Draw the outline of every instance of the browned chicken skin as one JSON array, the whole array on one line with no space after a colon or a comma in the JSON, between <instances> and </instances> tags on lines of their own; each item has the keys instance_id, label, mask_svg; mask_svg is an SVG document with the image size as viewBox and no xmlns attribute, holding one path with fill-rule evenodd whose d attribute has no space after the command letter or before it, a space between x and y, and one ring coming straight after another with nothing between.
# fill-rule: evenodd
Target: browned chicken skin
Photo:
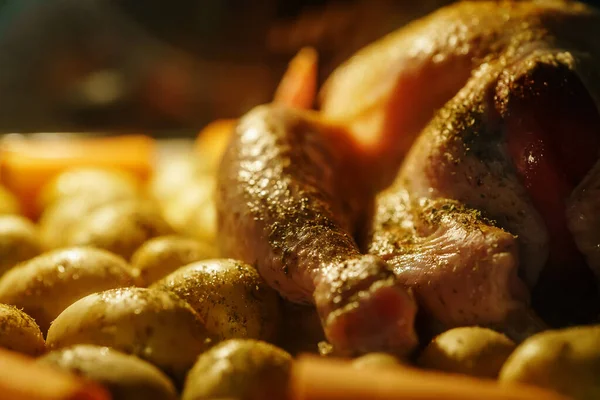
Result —
<instances>
[{"instance_id":1,"label":"browned chicken skin","mask_svg":"<svg viewBox=\"0 0 600 400\"><path fill-rule=\"evenodd\" d=\"M537 309L550 323L568 323L565 314L584 320L597 311L597 292L588 264L598 272L600 236L598 160L600 129L598 102L600 95L600 44L595 44L600 24L598 13L574 2L543 2L464 2L445 8L364 49L335 72L323 88L321 111L315 114L268 105L255 109L241 120L221 166L218 200L221 244L223 253L255 264L265 279L290 301L316 303L328 340L342 353L384 350L405 353L415 347L414 321L417 303L426 318L443 329L463 325L488 325L519 337L541 327L530 307L529 292L533 290L542 306ZM359 247L371 254L362 256Z\"/></svg>"}]
</instances>

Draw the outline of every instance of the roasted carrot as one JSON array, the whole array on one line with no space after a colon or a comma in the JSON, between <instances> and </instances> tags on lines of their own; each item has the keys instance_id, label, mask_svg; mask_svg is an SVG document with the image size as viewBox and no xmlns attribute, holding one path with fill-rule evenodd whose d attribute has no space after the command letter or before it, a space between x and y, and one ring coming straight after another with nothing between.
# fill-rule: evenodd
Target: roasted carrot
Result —
<instances>
[{"instance_id":1,"label":"roasted carrot","mask_svg":"<svg viewBox=\"0 0 600 400\"><path fill-rule=\"evenodd\" d=\"M60 372L49 367L36 364L34 359L6 350L0 349L0 393L0 398L14 400L109 400L110 396L106 390L95 384L80 379L74 376Z\"/></svg>"},{"instance_id":2,"label":"roasted carrot","mask_svg":"<svg viewBox=\"0 0 600 400\"><path fill-rule=\"evenodd\" d=\"M302 109L309 109L313 106L317 90L317 69L318 57L315 49L307 47L300 50L297 55L293 58L276 91L274 99L274 103Z\"/></svg>"},{"instance_id":3,"label":"roasted carrot","mask_svg":"<svg viewBox=\"0 0 600 400\"><path fill-rule=\"evenodd\" d=\"M127 171L142 180L147 179L151 172L154 160L155 146L154 140L148 137L141 136L65 139L35 139L9 140L1 143L0 170L0 178L3 184L19 198L24 211L28 216L35 217L39 211L36 206L36 198L42 186L57 174L67 169L77 167L93 167L119 169Z\"/></svg>"},{"instance_id":4,"label":"roasted carrot","mask_svg":"<svg viewBox=\"0 0 600 400\"><path fill-rule=\"evenodd\" d=\"M290 400L435 400L540 400L568 400L563 396L540 389L524 386L503 385L491 380L481 380L464 376L428 372L404 366L383 370L379 369L372 371L355 369L347 362L318 358L314 356L302 356L296 361L292 371L290 390Z\"/></svg>"}]
</instances>

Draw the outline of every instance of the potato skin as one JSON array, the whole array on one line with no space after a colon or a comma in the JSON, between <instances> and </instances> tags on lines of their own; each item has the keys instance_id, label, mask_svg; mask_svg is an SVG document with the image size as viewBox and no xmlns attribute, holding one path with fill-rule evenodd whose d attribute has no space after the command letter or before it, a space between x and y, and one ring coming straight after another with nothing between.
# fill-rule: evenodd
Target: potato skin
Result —
<instances>
[{"instance_id":1,"label":"potato skin","mask_svg":"<svg viewBox=\"0 0 600 400\"><path fill-rule=\"evenodd\" d=\"M214 196L216 188L216 178L212 176L202 175L195 179L183 188L174 193L167 199L162 202L162 210L166 220L177 230L187 235L207 243L216 243L217 223L216 206L214 202Z\"/></svg>"},{"instance_id":2,"label":"potato skin","mask_svg":"<svg viewBox=\"0 0 600 400\"><path fill-rule=\"evenodd\" d=\"M72 229L84 220L97 209L110 205L122 202L134 201L138 198L124 197L115 197L110 193L106 193L95 196L79 195L62 199L51 204L43 211L39 220L40 231L43 243L49 248L57 248L64 247L68 245Z\"/></svg>"},{"instance_id":3,"label":"potato skin","mask_svg":"<svg viewBox=\"0 0 600 400\"><path fill-rule=\"evenodd\" d=\"M13 215L2 215L0 218L0 276L21 262L25 261L37 256L43 252L43 248L37 228L32 222L24 217Z\"/></svg>"},{"instance_id":4,"label":"potato skin","mask_svg":"<svg viewBox=\"0 0 600 400\"><path fill-rule=\"evenodd\" d=\"M81 299L67 308L56 319L48 331L47 346L52 350L76 344L92 344L111 347L129 354L133 354L154 364L178 383L182 383L186 373L193 364L198 355L210 347L214 342L208 333L201 319L189 305L174 294L164 291L142 288L124 288L95 293Z\"/></svg>"},{"instance_id":5,"label":"potato skin","mask_svg":"<svg viewBox=\"0 0 600 400\"><path fill-rule=\"evenodd\" d=\"M23 310L34 319L44 334L49 328L51 321L59 315L64 309L77 300L91 293L108 289L134 285L135 279L130 266L121 258L104 250L89 248L77 247L48 252L27 261L10 270L0 278L0 302L17 306Z\"/></svg>"},{"instance_id":6,"label":"potato skin","mask_svg":"<svg viewBox=\"0 0 600 400\"><path fill-rule=\"evenodd\" d=\"M487 328L479 327L461 327L449 330L435 337L428 345L418 359L418 365L425 368L434 369L452 373L459 373L482 378L496 378L503 364L515 348L515 343L504 335Z\"/></svg>"},{"instance_id":7,"label":"potato skin","mask_svg":"<svg viewBox=\"0 0 600 400\"><path fill-rule=\"evenodd\" d=\"M270 341L275 339L280 321L280 309L279 298L275 291L266 284L255 269L249 265L233 259L212 259L191 264L177 270L151 286L153 288L171 291L189 303L199 314L205 322L207 329L215 335L225 339L234 338L250 338Z\"/></svg>"},{"instance_id":8,"label":"potato skin","mask_svg":"<svg viewBox=\"0 0 600 400\"><path fill-rule=\"evenodd\" d=\"M122 198L133 198L138 196L140 192L140 185L132 175L120 170L82 167L80 168L73 168L59 174L49 181L42 189L37 199L40 209L44 209L52 204L67 198L72 198L76 196L85 196L91 199L100 197L113 199Z\"/></svg>"},{"instance_id":9,"label":"potato skin","mask_svg":"<svg viewBox=\"0 0 600 400\"><path fill-rule=\"evenodd\" d=\"M69 245L92 246L108 250L129 260L136 250L145 242L154 237L172 234L173 230L164 220L158 211L149 202L137 201L125 201L106 205L95 210L70 230L67 242Z\"/></svg>"},{"instance_id":10,"label":"potato skin","mask_svg":"<svg viewBox=\"0 0 600 400\"><path fill-rule=\"evenodd\" d=\"M31 317L15 307L4 304L0 304L0 347L25 354L31 356L37 356L45 352L45 343L39 327Z\"/></svg>"},{"instance_id":11,"label":"potato skin","mask_svg":"<svg viewBox=\"0 0 600 400\"><path fill-rule=\"evenodd\" d=\"M105 387L110 392L112 400L177 400L176 390L173 384L165 374L153 365L136 357L105 347L90 345L77 345L70 347L53 351L39 358L36 362L70 372L98 383Z\"/></svg>"},{"instance_id":12,"label":"potato skin","mask_svg":"<svg viewBox=\"0 0 600 400\"><path fill-rule=\"evenodd\" d=\"M384 353L369 353L354 359L352 362L353 367L357 369L364 369L369 370L375 368L387 369L397 367L404 364L397 358L392 355Z\"/></svg>"},{"instance_id":13,"label":"potato skin","mask_svg":"<svg viewBox=\"0 0 600 400\"><path fill-rule=\"evenodd\" d=\"M144 243L132 256L132 266L139 271L140 282L142 286L147 286L173 272L183 266L198 261L212 258L216 255L216 251L213 247L190 238L182 236L171 235L153 238Z\"/></svg>"},{"instance_id":14,"label":"potato skin","mask_svg":"<svg viewBox=\"0 0 600 400\"><path fill-rule=\"evenodd\" d=\"M546 331L532 336L519 345L503 366L499 377L500 381L520 383L534 385L554 390L575 399L600 399L600 325L593 326L583 326L557 330Z\"/></svg>"},{"instance_id":15,"label":"potato skin","mask_svg":"<svg viewBox=\"0 0 600 400\"><path fill-rule=\"evenodd\" d=\"M200 356L187 376L181 400L227 399L250 400L279 399L287 398L287 384L292 363L292 357L285 351L265 342L245 339L233 339L222 342Z\"/></svg>"}]
</instances>

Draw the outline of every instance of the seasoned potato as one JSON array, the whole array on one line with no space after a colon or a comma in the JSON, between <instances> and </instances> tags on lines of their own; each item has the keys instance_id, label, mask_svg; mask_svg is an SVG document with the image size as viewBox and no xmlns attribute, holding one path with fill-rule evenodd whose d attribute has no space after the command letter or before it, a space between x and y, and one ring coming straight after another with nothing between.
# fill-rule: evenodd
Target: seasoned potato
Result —
<instances>
[{"instance_id":1,"label":"seasoned potato","mask_svg":"<svg viewBox=\"0 0 600 400\"><path fill-rule=\"evenodd\" d=\"M42 253L43 249L37 229L33 223L27 219L23 217L15 215L2 215L0 218L0 276L19 263L32 258Z\"/></svg>"},{"instance_id":2,"label":"seasoned potato","mask_svg":"<svg viewBox=\"0 0 600 400\"><path fill-rule=\"evenodd\" d=\"M402 362L397 358L389 354L383 353L370 353L363 356L357 358L352 361L353 367L360 369L364 369L381 368L385 369L390 368L401 366Z\"/></svg>"},{"instance_id":3,"label":"seasoned potato","mask_svg":"<svg viewBox=\"0 0 600 400\"><path fill-rule=\"evenodd\" d=\"M227 259L214 259L194 263L179 269L151 286L151 287L166 290L173 292L188 302L200 315L205 322L208 330L216 336L224 338L250 338L268 340L274 339L280 319L279 300L278 295L262 279L256 270L249 265L235 260Z\"/></svg>"},{"instance_id":4,"label":"seasoned potato","mask_svg":"<svg viewBox=\"0 0 600 400\"><path fill-rule=\"evenodd\" d=\"M167 200L175 194L189 186L191 182L197 179L199 175L197 160L198 157L187 148L188 154L182 154L178 151L176 155L167 156L159 160L155 173L151 178L149 184L149 193L156 199L161 202Z\"/></svg>"},{"instance_id":5,"label":"seasoned potato","mask_svg":"<svg viewBox=\"0 0 600 400\"><path fill-rule=\"evenodd\" d=\"M153 365L134 356L125 354L110 348L90 345L77 345L63 349L53 351L38 359L39 364L51 366L77 375L98 383L105 387L110 393L113 400L177 400L177 395L173 384L165 374Z\"/></svg>"},{"instance_id":6,"label":"seasoned potato","mask_svg":"<svg viewBox=\"0 0 600 400\"><path fill-rule=\"evenodd\" d=\"M19 214L21 210L18 200L14 194L4 187L0 185L0 215L5 214Z\"/></svg>"},{"instance_id":7,"label":"seasoned potato","mask_svg":"<svg viewBox=\"0 0 600 400\"><path fill-rule=\"evenodd\" d=\"M178 231L202 241L210 243L214 243L216 239L217 224L216 213L216 207L214 201L214 194L216 186L215 178L211 176L203 176L193 181L183 189L177 192L163 203L163 213L167 221Z\"/></svg>"},{"instance_id":8,"label":"seasoned potato","mask_svg":"<svg viewBox=\"0 0 600 400\"><path fill-rule=\"evenodd\" d=\"M108 192L103 194L99 194L95 196L79 195L68 198L64 198L59 201L55 202L45 209L41 216L39 221L41 237L44 244L49 248L57 248L67 246L72 229L97 209L110 205L126 202L136 201L138 199L127 196L123 197L114 197L114 194Z\"/></svg>"},{"instance_id":9,"label":"seasoned potato","mask_svg":"<svg viewBox=\"0 0 600 400\"><path fill-rule=\"evenodd\" d=\"M486 328L478 327L462 327L452 329L441 334L432 340L418 359L418 363L421 367L456 373L460 373L478 377L496 378L503 364L515 348L514 342L502 334Z\"/></svg>"},{"instance_id":10,"label":"seasoned potato","mask_svg":"<svg viewBox=\"0 0 600 400\"><path fill-rule=\"evenodd\" d=\"M115 348L129 354L133 354L154 364L178 382L182 382L186 373L200 354L214 343L198 315L186 302L169 292L142 288L126 288L107 291L90 295L76 302L63 311L55 320L49 330L47 338L47 345L50 350L77 344L93 344Z\"/></svg>"},{"instance_id":11,"label":"seasoned potato","mask_svg":"<svg viewBox=\"0 0 600 400\"><path fill-rule=\"evenodd\" d=\"M89 248L70 248L45 253L21 264L9 271L0 278L0 302L17 306L33 317L43 332L47 331L51 321L55 318L68 306L77 300L91 293L112 288L130 286L135 283L135 278L131 271L131 267L121 258L104 250Z\"/></svg>"},{"instance_id":12,"label":"seasoned potato","mask_svg":"<svg viewBox=\"0 0 600 400\"><path fill-rule=\"evenodd\" d=\"M262 341L250 340L232 339L219 344L200 356L187 376L181 400L227 399L248 400L281 399L286 398L287 384L292 362L291 356L283 350Z\"/></svg>"},{"instance_id":13,"label":"seasoned potato","mask_svg":"<svg viewBox=\"0 0 600 400\"><path fill-rule=\"evenodd\" d=\"M146 242L136 251L132 257L132 264L139 272L142 285L146 286L164 277L179 268L193 262L211 258L215 256L216 251L213 247L195 240L185 237L172 235L154 238Z\"/></svg>"},{"instance_id":14,"label":"seasoned potato","mask_svg":"<svg viewBox=\"0 0 600 400\"><path fill-rule=\"evenodd\" d=\"M504 365L500 373L500 380L535 385L554 390L575 399L600 399L600 325L596 326L584 326L544 332L535 335L526 340L513 352Z\"/></svg>"},{"instance_id":15,"label":"seasoned potato","mask_svg":"<svg viewBox=\"0 0 600 400\"><path fill-rule=\"evenodd\" d=\"M90 198L102 197L115 199L128 197L131 198L135 197L139 194L140 190L139 184L133 176L123 171L107 169L89 168L81 167L83 168L74 168L61 173L47 183L42 189L38 197L38 204L41 210L52 204L63 199L84 196Z\"/></svg>"},{"instance_id":16,"label":"seasoned potato","mask_svg":"<svg viewBox=\"0 0 600 400\"><path fill-rule=\"evenodd\" d=\"M158 211L149 203L138 201L125 201L101 207L95 210L70 230L67 242L70 245L86 245L106 249L129 260L135 251L145 242L151 238L164 235L172 234L173 230L163 219Z\"/></svg>"},{"instance_id":17,"label":"seasoned potato","mask_svg":"<svg viewBox=\"0 0 600 400\"><path fill-rule=\"evenodd\" d=\"M39 327L31 317L15 307L4 304L0 304L0 347L32 356L36 356L42 354L45 350L45 343Z\"/></svg>"}]
</instances>

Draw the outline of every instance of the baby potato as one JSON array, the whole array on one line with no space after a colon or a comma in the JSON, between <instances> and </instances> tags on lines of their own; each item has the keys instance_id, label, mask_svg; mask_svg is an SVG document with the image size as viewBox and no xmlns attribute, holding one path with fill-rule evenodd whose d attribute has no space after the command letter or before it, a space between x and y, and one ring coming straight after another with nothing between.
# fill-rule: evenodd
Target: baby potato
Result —
<instances>
[{"instance_id":1,"label":"baby potato","mask_svg":"<svg viewBox=\"0 0 600 400\"><path fill-rule=\"evenodd\" d=\"M197 163L198 157L190 151L189 147L186 146L187 153L181 154L182 152L178 151L174 154L167 154L163 157L159 158L154 174L151 178L148 185L148 190L151 195L160 202L165 201L170 198L173 194L179 192L184 189L199 176L199 169Z\"/></svg>"},{"instance_id":2,"label":"baby potato","mask_svg":"<svg viewBox=\"0 0 600 400\"><path fill-rule=\"evenodd\" d=\"M151 287L173 292L186 301L197 311L204 321L208 330L214 335L225 339L234 338L248 338L270 340L275 338L280 319L279 298L275 291L266 284L255 269L249 265L236 260L226 259L214 259L194 263L181 268L155 283Z\"/></svg>"},{"instance_id":3,"label":"baby potato","mask_svg":"<svg viewBox=\"0 0 600 400\"><path fill-rule=\"evenodd\" d=\"M123 202L135 201L137 198L128 196L122 197L114 197L117 195L106 191L106 193L89 196L84 194L66 198L62 198L48 206L43 212L39 220L40 230L42 240L46 247L51 248L58 248L67 246L70 237L70 233L72 229L94 211L102 207Z\"/></svg>"},{"instance_id":4,"label":"baby potato","mask_svg":"<svg viewBox=\"0 0 600 400\"><path fill-rule=\"evenodd\" d=\"M18 214L22 211L18 200L16 196L11 192L3 186L0 186L0 215L7 214Z\"/></svg>"},{"instance_id":5,"label":"baby potato","mask_svg":"<svg viewBox=\"0 0 600 400\"><path fill-rule=\"evenodd\" d=\"M141 201L125 201L104 206L94 210L70 230L67 242L69 245L90 246L105 249L119 255L128 260L141 245L151 238L174 233L172 229L164 220L158 211L149 203Z\"/></svg>"},{"instance_id":6,"label":"baby potato","mask_svg":"<svg viewBox=\"0 0 600 400\"><path fill-rule=\"evenodd\" d=\"M121 258L104 250L89 248L70 248L46 253L36 257L17 266L6 273L0 279L0 302L13 305L24 310L28 314L35 319L42 332L46 332L51 322L55 318L68 306L77 300L91 293L107 289L134 285L135 278L131 271L131 267Z\"/></svg>"},{"instance_id":7,"label":"baby potato","mask_svg":"<svg viewBox=\"0 0 600 400\"><path fill-rule=\"evenodd\" d=\"M265 342L245 339L233 339L222 342L200 356L187 376L181 400L229 399L248 400L281 399L287 398L287 385L293 358L283 350Z\"/></svg>"},{"instance_id":8,"label":"baby potato","mask_svg":"<svg viewBox=\"0 0 600 400\"><path fill-rule=\"evenodd\" d=\"M216 179L212 176L201 176L182 189L173 194L169 199L164 202L162 207L165 218L176 230L190 236L207 243L214 243L216 239L217 226L216 211L216 207L214 201L214 195L216 188Z\"/></svg>"},{"instance_id":9,"label":"baby potato","mask_svg":"<svg viewBox=\"0 0 600 400\"><path fill-rule=\"evenodd\" d=\"M462 327L449 330L435 337L428 345L418 359L418 363L421 367L454 373L458 373L485 378L496 378L503 364L515 348L515 343L504 335L487 328L479 327Z\"/></svg>"},{"instance_id":10,"label":"baby potato","mask_svg":"<svg viewBox=\"0 0 600 400\"><path fill-rule=\"evenodd\" d=\"M0 215L0 276L19 263L32 258L42 253L43 249L37 229L31 221L23 217L15 215Z\"/></svg>"},{"instance_id":11,"label":"baby potato","mask_svg":"<svg viewBox=\"0 0 600 400\"><path fill-rule=\"evenodd\" d=\"M535 385L556 391L577 400L600 399L600 325L576 327L542 332L527 339L514 351L503 366L499 377L500 381Z\"/></svg>"},{"instance_id":12,"label":"baby potato","mask_svg":"<svg viewBox=\"0 0 600 400\"><path fill-rule=\"evenodd\" d=\"M4 304L0 304L0 347L32 356L37 356L41 354L45 351L45 343L40 329L33 319L28 315L15 307Z\"/></svg>"},{"instance_id":13,"label":"baby potato","mask_svg":"<svg viewBox=\"0 0 600 400\"><path fill-rule=\"evenodd\" d=\"M140 279L142 286L146 286L164 277L182 266L198 261L215 257L216 250L213 247L187 237L171 235L172 236L165 236L157 237L147 241L136 251L132 257L132 265L139 271Z\"/></svg>"},{"instance_id":14,"label":"baby potato","mask_svg":"<svg viewBox=\"0 0 600 400\"><path fill-rule=\"evenodd\" d=\"M91 198L99 197L116 199L128 197L131 198L135 197L139 194L140 190L139 184L134 177L126 172L113 169L106 169L83 167L66 170L59 174L48 182L42 189L38 197L38 204L41 210L56 202L66 198L70 198L82 195Z\"/></svg>"},{"instance_id":15,"label":"baby potato","mask_svg":"<svg viewBox=\"0 0 600 400\"><path fill-rule=\"evenodd\" d=\"M177 395L174 385L166 375L153 365L134 356L125 354L116 350L105 347L90 345L77 345L50 352L37 360L38 363L64 370L98 383L108 390L113 400L177 400Z\"/></svg>"},{"instance_id":16,"label":"baby potato","mask_svg":"<svg viewBox=\"0 0 600 400\"><path fill-rule=\"evenodd\" d=\"M353 367L359 369L365 369L380 368L385 369L397 367L402 365L402 362L397 358L389 354L383 353L370 353L363 356L357 358L352 361Z\"/></svg>"},{"instance_id":17,"label":"baby potato","mask_svg":"<svg viewBox=\"0 0 600 400\"><path fill-rule=\"evenodd\" d=\"M213 344L200 317L187 303L175 295L165 291L141 288L123 288L92 294L76 302L64 310L52 324L48 332L47 345L49 349L57 349L76 344L92 344L111 347L146 360L157 366L178 383L182 383L186 373L199 355Z\"/></svg>"}]
</instances>

